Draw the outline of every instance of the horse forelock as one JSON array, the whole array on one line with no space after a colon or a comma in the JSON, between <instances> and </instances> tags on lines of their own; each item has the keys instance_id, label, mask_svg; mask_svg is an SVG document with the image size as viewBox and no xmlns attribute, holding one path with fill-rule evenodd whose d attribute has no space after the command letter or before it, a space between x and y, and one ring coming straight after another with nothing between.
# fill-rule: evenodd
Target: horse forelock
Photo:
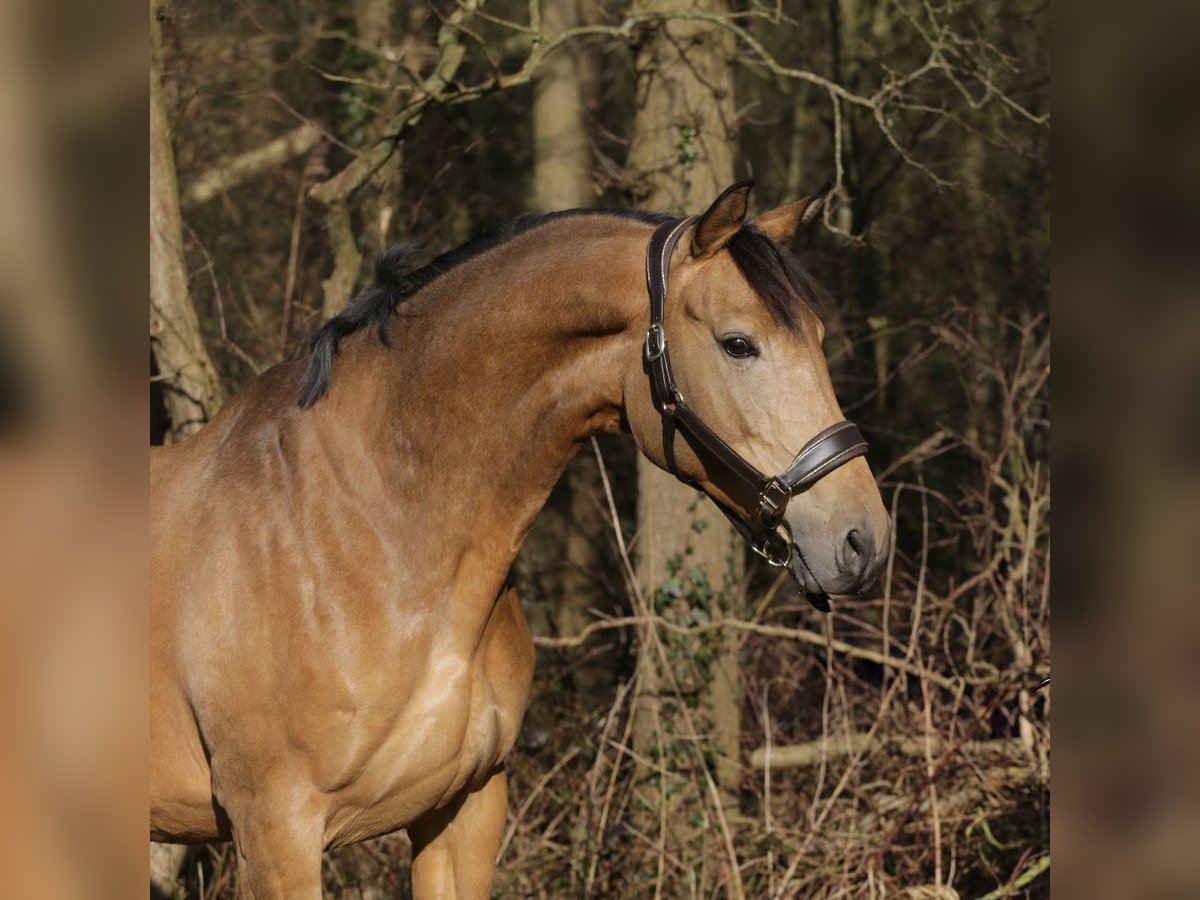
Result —
<instances>
[{"instance_id":1,"label":"horse forelock","mask_svg":"<svg viewBox=\"0 0 1200 900\"><path fill-rule=\"evenodd\" d=\"M774 317L789 330L796 331L800 326L802 312L807 308L828 306L829 298L825 291L792 253L775 242L752 224L746 223L735 233L726 246L741 273Z\"/></svg>"}]
</instances>

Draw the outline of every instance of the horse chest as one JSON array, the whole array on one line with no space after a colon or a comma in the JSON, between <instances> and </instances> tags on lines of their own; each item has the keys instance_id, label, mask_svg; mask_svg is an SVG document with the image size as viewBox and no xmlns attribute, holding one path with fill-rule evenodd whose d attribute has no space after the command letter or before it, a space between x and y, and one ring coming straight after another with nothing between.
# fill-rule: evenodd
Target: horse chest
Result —
<instances>
[{"instance_id":1,"label":"horse chest","mask_svg":"<svg viewBox=\"0 0 1200 900\"><path fill-rule=\"evenodd\" d=\"M460 791L481 781L504 759L514 746L526 705L532 673L534 650L515 592L501 595L477 651L470 655L432 654L418 687L405 702L377 751L371 754L348 793L347 810L354 810L350 822L343 816L334 816L335 845L403 827L427 812L445 804Z\"/></svg>"}]
</instances>

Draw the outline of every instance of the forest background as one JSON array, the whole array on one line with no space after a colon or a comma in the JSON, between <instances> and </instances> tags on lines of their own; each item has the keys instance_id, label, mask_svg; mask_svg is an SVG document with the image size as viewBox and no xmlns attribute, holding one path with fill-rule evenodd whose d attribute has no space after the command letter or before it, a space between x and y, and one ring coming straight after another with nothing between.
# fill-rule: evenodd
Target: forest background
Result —
<instances>
[{"instance_id":1,"label":"forest background","mask_svg":"<svg viewBox=\"0 0 1200 900\"><path fill-rule=\"evenodd\" d=\"M824 221L793 248L831 293L825 348L842 405L872 441L872 465L897 524L895 546L877 589L823 616L744 552L704 502L638 460L628 440L599 440L571 465L533 531L513 572L540 648L533 698L510 766L511 804L495 895L621 897L1045 896L1049 864L1048 692L1034 689L1049 669L1049 8L1039 1L705 0L460 0L456 3L193 1L151 6L151 440L184 439L258 370L305 353L308 334L360 288L372 255L397 240L417 240L426 259L463 242L482 226L525 212L600 205L697 213L729 182L752 176L759 210L835 183ZM407 889L407 841L401 834L326 855L325 883L331 897L402 897ZM228 847L188 850L174 890L187 897L232 897L237 873Z\"/></svg>"}]
</instances>

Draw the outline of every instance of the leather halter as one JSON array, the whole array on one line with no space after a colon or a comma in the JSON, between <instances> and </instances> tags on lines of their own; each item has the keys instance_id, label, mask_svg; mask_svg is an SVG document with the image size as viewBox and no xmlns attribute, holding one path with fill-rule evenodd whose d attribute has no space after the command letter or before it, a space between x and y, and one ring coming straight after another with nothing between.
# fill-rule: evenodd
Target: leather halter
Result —
<instances>
[{"instance_id":1,"label":"leather halter","mask_svg":"<svg viewBox=\"0 0 1200 900\"><path fill-rule=\"evenodd\" d=\"M650 304L650 322L643 348L643 365L649 379L652 398L663 424L663 447L668 470L681 481L695 487L699 485L679 473L674 455L674 438L677 429L702 460L713 482L750 514L745 515L710 496L753 550L774 566L785 566L791 561L792 545L789 535L780 534L784 514L791 497L806 490L822 478L854 458L867 454L867 443L856 425L844 420L825 429L804 445L786 470L775 476L766 476L715 433L686 402L673 377L664 326L670 260L681 237L696 220L695 216L662 223L654 232L647 247L646 275Z\"/></svg>"}]
</instances>

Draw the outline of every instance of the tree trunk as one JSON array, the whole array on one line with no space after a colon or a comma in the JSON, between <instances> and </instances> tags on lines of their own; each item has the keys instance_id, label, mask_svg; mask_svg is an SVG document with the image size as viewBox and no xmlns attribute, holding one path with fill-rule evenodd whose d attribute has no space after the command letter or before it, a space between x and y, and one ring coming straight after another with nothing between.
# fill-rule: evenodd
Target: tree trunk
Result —
<instances>
[{"instance_id":1,"label":"tree trunk","mask_svg":"<svg viewBox=\"0 0 1200 900\"><path fill-rule=\"evenodd\" d=\"M182 243L182 226L174 162L162 88L162 45L156 0L150 3L151 48L149 130L149 153L150 325L153 349L164 388L166 406L171 420L170 439L176 443L196 431L215 414L224 398L220 382L202 337L197 316L190 297Z\"/></svg>"},{"instance_id":2,"label":"tree trunk","mask_svg":"<svg viewBox=\"0 0 1200 900\"><path fill-rule=\"evenodd\" d=\"M402 155L399 147L372 177L370 193L364 200L364 236L368 246L383 250L391 243L391 228L400 194L402 175ZM392 76L386 60L396 52L393 41L392 16L396 5L390 0L355 0L354 11L360 45L376 55L377 64L369 70L368 79L382 83ZM373 142L384 138L388 123L399 109L400 93L394 90L384 94L380 109L370 130L369 141Z\"/></svg>"},{"instance_id":3,"label":"tree trunk","mask_svg":"<svg viewBox=\"0 0 1200 900\"><path fill-rule=\"evenodd\" d=\"M533 124L535 160L530 195L530 206L541 213L589 206L593 198L590 148L585 119L586 86L584 53L576 43L569 43L547 57L534 86ZM553 590L555 630L560 634L575 634L589 622L588 608L599 598L590 573L595 570L605 522L593 498L601 492L598 469L590 449L573 460L566 472L566 507L557 513L567 521L557 523L552 536L563 564ZM581 22L578 0L545 0L542 7L542 32L550 39ZM581 669L576 674L576 688L588 691L587 673Z\"/></svg>"},{"instance_id":4,"label":"tree trunk","mask_svg":"<svg viewBox=\"0 0 1200 900\"><path fill-rule=\"evenodd\" d=\"M1003 328L1001 323L1000 282L996 265L997 235L1004 233L994 218L988 183L989 144L979 132L971 131L964 140L963 179L973 242L970 255L976 292L971 326L976 343L975 351L967 360L965 375L968 380L966 387L967 402L965 436L971 445L989 454L999 441L994 412L996 399L993 366L1002 366ZM998 11L995 4L984 0L980 5L982 38L995 45ZM990 120L995 114L990 108L981 114Z\"/></svg>"},{"instance_id":5,"label":"tree trunk","mask_svg":"<svg viewBox=\"0 0 1200 900\"><path fill-rule=\"evenodd\" d=\"M533 123L535 151L531 204L534 209L544 212L590 205L592 190L590 149L585 119L585 85L583 52L576 42L569 42L548 56L542 65L534 87ZM545 0L542 6L542 31L550 39L580 23L580 13L577 0Z\"/></svg>"},{"instance_id":6,"label":"tree trunk","mask_svg":"<svg viewBox=\"0 0 1200 900\"><path fill-rule=\"evenodd\" d=\"M980 135L972 133L966 139L963 179L970 211L974 243L971 256L975 289L974 315L971 322L976 342L975 354L968 357L966 371L967 419L964 431L968 441L986 453L996 446L999 438L995 433L993 366L1002 362L1002 328L1000 322L1000 301L993 261L995 254L995 225L991 219L986 174L988 148Z\"/></svg>"},{"instance_id":7,"label":"tree trunk","mask_svg":"<svg viewBox=\"0 0 1200 900\"><path fill-rule=\"evenodd\" d=\"M327 319L339 313L353 295L362 269L363 256L356 231L350 196L339 196L327 202L325 225L334 266L329 276L323 283L322 317ZM352 192L360 199L356 208L361 214L363 244L380 252L387 247L399 189L402 157L400 146L395 146L370 178L368 192ZM379 62L367 70L366 81L382 82L389 76L383 61L391 48L391 22L392 4L387 0L354 0L353 11L359 45L374 55ZM393 91L384 96L379 112L367 132L364 146L373 146L385 138L385 132L396 111L398 95ZM346 90L358 90L352 84Z\"/></svg>"},{"instance_id":8,"label":"tree trunk","mask_svg":"<svg viewBox=\"0 0 1200 900\"><path fill-rule=\"evenodd\" d=\"M735 48L729 32L702 22L670 21L655 29L640 48L636 61L636 112L627 170L634 199L641 208L679 213L701 212L733 180L736 127L732 64ZM744 566L744 547L718 510L702 496L639 457L638 464L638 578L649 602L682 563L681 574L699 573L713 590L713 616L737 615L734 602ZM718 759L716 774L726 809L736 809L740 773L740 685L737 635L723 636L703 690ZM653 755L656 722L661 714L660 692L662 680L658 662L644 633L640 642L633 736L636 751L643 756ZM700 0L693 6L674 0L635 0L635 12L696 10L718 14L730 12L725 0Z\"/></svg>"}]
</instances>

